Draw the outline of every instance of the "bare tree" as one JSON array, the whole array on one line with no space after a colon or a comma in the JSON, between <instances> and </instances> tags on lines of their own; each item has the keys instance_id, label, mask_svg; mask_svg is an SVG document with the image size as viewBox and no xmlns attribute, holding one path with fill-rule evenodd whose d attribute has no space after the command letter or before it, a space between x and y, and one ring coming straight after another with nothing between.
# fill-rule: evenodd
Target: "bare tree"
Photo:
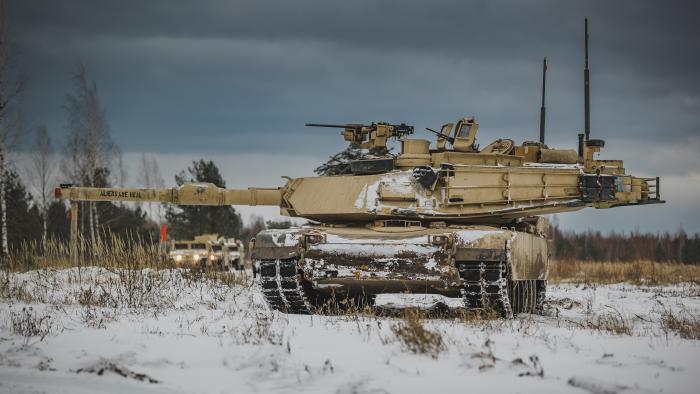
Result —
<instances>
[{"instance_id":1,"label":"bare tree","mask_svg":"<svg viewBox=\"0 0 700 394\"><path fill-rule=\"evenodd\" d=\"M42 245L46 248L48 221L48 211L51 199L52 189L56 173L54 150L46 126L42 125L37 128L33 149L30 155L30 166L29 171L31 175L32 183L39 207L43 225L42 230Z\"/></svg>"},{"instance_id":2,"label":"bare tree","mask_svg":"<svg viewBox=\"0 0 700 394\"><path fill-rule=\"evenodd\" d=\"M5 185L7 177L8 155L15 147L18 140L23 131L20 122L19 112L15 107L16 98L22 91L22 79L18 77L12 79L12 72L16 65L16 59L12 56L13 52L10 48L9 35L9 29L7 21L7 14L4 0L0 0L0 211L0 230L2 234L1 246L3 256L9 255L6 195Z\"/></svg>"},{"instance_id":3,"label":"bare tree","mask_svg":"<svg viewBox=\"0 0 700 394\"><path fill-rule=\"evenodd\" d=\"M89 80L86 67L80 63L74 76L75 92L67 95L66 113L68 118L67 126L69 131L69 135L63 148L64 154L61 166L64 176L75 183L87 186L106 186L112 183L115 174L119 183L124 173L121 164L121 151L112 139L105 111L101 106L96 82ZM87 204L89 232L93 245L98 234L99 222L95 202Z\"/></svg>"},{"instance_id":4,"label":"bare tree","mask_svg":"<svg viewBox=\"0 0 700 394\"><path fill-rule=\"evenodd\" d=\"M139 172L139 184L146 188L164 188L165 184L157 159L153 156L148 156L144 153L142 153ZM152 219L159 223L163 222L163 217L162 204L149 202L147 204L147 213Z\"/></svg>"},{"instance_id":5,"label":"bare tree","mask_svg":"<svg viewBox=\"0 0 700 394\"><path fill-rule=\"evenodd\" d=\"M251 214L245 226L241 230L240 239L246 244L261 231L266 229L266 223L263 217L255 214Z\"/></svg>"}]
</instances>

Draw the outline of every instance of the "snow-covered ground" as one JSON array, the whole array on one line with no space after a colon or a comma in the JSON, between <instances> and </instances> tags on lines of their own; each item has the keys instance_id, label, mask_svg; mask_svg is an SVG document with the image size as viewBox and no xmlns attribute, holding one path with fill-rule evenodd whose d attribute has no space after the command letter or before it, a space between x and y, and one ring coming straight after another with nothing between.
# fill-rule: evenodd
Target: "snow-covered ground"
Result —
<instances>
[{"instance_id":1,"label":"snow-covered ground","mask_svg":"<svg viewBox=\"0 0 700 394\"><path fill-rule=\"evenodd\" d=\"M146 272L135 274L94 269L35 271L19 274L0 273L0 392L62 393L127 392L245 393L249 392L372 393L514 393L519 392L560 393L697 392L700 384L700 340L683 339L660 323L665 312L696 317L700 314L700 290L695 284L660 287L558 285L549 287L546 316L521 315L515 320L467 321L460 319L434 319L423 322L426 328L441 335L445 349L435 357L410 352L391 330L403 320L389 317L335 316L294 316L269 311L255 285L198 279L183 271Z\"/></svg>"}]
</instances>

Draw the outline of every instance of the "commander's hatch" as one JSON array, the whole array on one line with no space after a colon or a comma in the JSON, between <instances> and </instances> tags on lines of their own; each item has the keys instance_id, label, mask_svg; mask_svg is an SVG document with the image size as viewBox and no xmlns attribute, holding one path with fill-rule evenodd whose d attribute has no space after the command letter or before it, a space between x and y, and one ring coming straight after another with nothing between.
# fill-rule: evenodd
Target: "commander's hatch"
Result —
<instances>
[{"instance_id":1,"label":"commander's hatch","mask_svg":"<svg viewBox=\"0 0 700 394\"><path fill-rule=\"evenodd\" d=\"M455 134L454 138L453 149L460 152L476 152L477 148L475 144L476 135L478 128L478 124L473 116L465 117L459 120L456 125L454 130Z\"/></svg>"}]
</instances>

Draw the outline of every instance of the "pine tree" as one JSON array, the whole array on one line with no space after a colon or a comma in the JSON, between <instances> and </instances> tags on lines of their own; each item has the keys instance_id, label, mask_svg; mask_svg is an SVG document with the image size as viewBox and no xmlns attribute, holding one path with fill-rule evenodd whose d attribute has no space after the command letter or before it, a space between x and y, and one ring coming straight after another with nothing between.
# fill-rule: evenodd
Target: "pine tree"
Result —
<instances>
[{"instance_id":1,"label":"pine tree","mask_svg":"<svg viewBox=\"0 0 700 394\"><path fill-rule=\"evenodd\" d=\"M238 237L241 227L241 219L232 206L168 206L166 213L166 219L172 236L177 239L191 239L195 236L208 233L215 233L221 236L230 237ZM213 162L201 159L198 161L194 161L191 167L175 176L175 180L178 186L188 182L212 183L219 187L225 187L225 183L218 168Z\"/></svg>"},{"instance_id":2,"label":"pine tree","mask_svg":"<svg viewBox=\"0 0 700 394\"><path fill-rule=\"evenodd\" d=\"M253 214L251 215L247 225L242 227L238 238L247 246L248 242L260 232L266 229L265 221L263 217Z\"/></svg>"},{"instance_id":3,"label":"pine tree","mask_svg":"<svg viewBox=\"0 0 700 394\"><path fill-rule=\"evenodd\" d=\"M67 242L70 238L70 222L69 211L66 205L63 201L52 201L48 207L46 216L47 218L47 238Z\"/></svg>"},{"instance_id":4,"label":"pine tree","mask_svg":"<svg viewBox=\"0 0 700 394\"><path fill-rule=\"evenodd\" d=\"M19 247L22 242L27 242L37 240L41 238L41 218L39 210L36 205L32 204L32 198L21 181L20 177L14 169L7 169L5 174L4 185L6 201L6 214L8 229L12 229L7 234L8 247L10 251Z\"/></svg>"}]
</instances>

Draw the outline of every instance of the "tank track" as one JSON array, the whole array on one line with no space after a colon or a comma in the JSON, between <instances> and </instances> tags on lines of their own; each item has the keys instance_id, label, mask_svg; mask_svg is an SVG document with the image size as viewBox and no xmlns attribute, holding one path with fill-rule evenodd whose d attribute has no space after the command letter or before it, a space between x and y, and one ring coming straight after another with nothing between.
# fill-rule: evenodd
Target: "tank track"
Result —
<instances>
[{"instance_id":1,"label":"tank track","mask_svg":"<svg viewBox=\"0 0 700 394\"><path fill-rule=\"evenodd\" d=\"M267 301L271 308L285 313L298 314L312 314L313 308L307 297L301 282L301 278L297 271L297 258L292 259L270 260L258 260L259 266L259 282L263 293Z\"/></svg>"},{"instance_id":2,"label":"tank track","mask_svg":"<svg viewBox=\"0 0 700 394\"><path fill-rule=\"evenodd\" d=\"M507 263L503 261L459 261L457 265L462 284L461 293L467 309L472 310L492 310L498 313L501 317L511 318L521 312L534 313L542 313L546 286L546 281L526 280L520 280L514 281L509 279ZM297 264L298 260L294 259L266 260L258 260L259 268L259 283L266 300L272 309L291 314L313 314L315 309L309 299L302 284Z\"/></svg>"},{"instance_id":3,"label":"tank track","mask_svg":"<svg viewBox=\"0 0 700 394\"><path fill-rule=\"evenodd\" d=\"M470 310L472 309L493 310L503 317L510 318L513 316L513 312L509 296L509 281L507 275L507 269L506 262L502 261L495 262L473 261L460 261L458 264L459 275L462 280L462 287L461 292L464 299L466 308Z\"/></svg>"},{"instance_id":4,"label":"tank track","mask_svg":"<svg viewBox=\"0 0 700 394\"><path fill-rule=\"evenodd\" d=\"M535 313L541 314L545 314L545 309L544 305L546 296L547 280L543 280L538 283L537 289L537 294L536 309Z\"/></svg>"},{"instance_id":5,"label":"tank track","mask_svg":"<svg viewBox=\"0 0 700 394\"><path fill-rule=\"evenodd\" d=\"M544 313L544 301L546 293L546 286L547 282L544 280L515 280L510 282L509 293L514 314L523 313L531 313L540 314Z\"/></svg>"}]
</instances>

